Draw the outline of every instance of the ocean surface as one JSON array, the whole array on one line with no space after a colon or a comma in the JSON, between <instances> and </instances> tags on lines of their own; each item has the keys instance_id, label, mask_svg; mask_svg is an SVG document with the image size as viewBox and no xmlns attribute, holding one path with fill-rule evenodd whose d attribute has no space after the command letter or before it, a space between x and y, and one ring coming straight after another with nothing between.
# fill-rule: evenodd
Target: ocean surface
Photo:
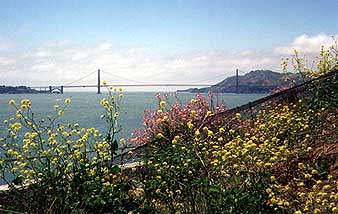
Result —
<instances>
[{"instance_id":1,"label":"ocean surface","mask_svg":"<svg viewBox=\"0 0 338 214\"><path fill-rule=\"evenodd\" d=\"M68 97L70 97L72 101L59 122L72 123L79 123L81 127L94 127L104 133L106 130L106 125L104 120L99 117L104 112L103 108L100 104L100 100L107 97L107 93L97 94L94 92L67 92L63 94L0 94L0 136L4 133L6 127L2 121L16 115L14 107L8 105L8 100L13 99L18 103L23 99L29 99L32 104L32 108L35 113L37 118L49 115L55 115L54 104L58 104L60 107L64 105L64 100ZM142 120L145 109L155 110L158 105L154 92L123 92L124 95L121 108L121 124L123 129L119 137L129 138L134 130L142 128ZM238 106L260 98L266 96L266 94L220 94L217 99L220 103L223 99L225 103L229 108L231 108ZM196 95L192 93L178 93L179 100L183 105ZM168 92L171 101L174 102L173 94L172 92ZM208 97L207 93L202 96Z\"/></svg>"}]
</instances>

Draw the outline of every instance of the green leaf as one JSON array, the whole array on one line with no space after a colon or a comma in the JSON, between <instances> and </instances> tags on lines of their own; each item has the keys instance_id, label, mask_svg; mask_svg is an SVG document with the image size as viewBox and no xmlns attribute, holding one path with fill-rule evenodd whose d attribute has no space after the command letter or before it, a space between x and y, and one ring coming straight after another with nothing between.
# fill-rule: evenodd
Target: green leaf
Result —
<instances>
[{"instance_id":1,"label":"green leaf","mask_svg":"<svg viewBox=\"0 0 338 214\"><path fill-rule=\"evenodd\" d=\"M118 166L116 165L111 168L112 172L117 173L117 172L121 172L121 168Z\"/></svg>"},{"instance_id":2,"label":"green leaf","mask_svg":"<svg viewBox=\"0 0 338 214\"><path fill-rule=\"evenodd\" d=\"M220 192L219 188L215 187L211 187L209 190L209 193L219 193Z\"/></svg>"}]
</instances>

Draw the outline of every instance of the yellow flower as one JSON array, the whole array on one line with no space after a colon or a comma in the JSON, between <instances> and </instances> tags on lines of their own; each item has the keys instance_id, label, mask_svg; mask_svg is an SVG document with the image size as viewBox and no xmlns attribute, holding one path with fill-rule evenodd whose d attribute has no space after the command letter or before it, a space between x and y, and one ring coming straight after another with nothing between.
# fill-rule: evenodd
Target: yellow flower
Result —
<instances>
[{"instance_id":1,"label":"yellow flower","mask_svg":"<svg viewBox=\"0 0 338 214\"><path fill-rule=\"evenodd\" d=\"M304 169L305 167L306 166L302 163L298 163L298 167L301 169Z\"/></svg>"},{"instance_id":2,"label":"yellow flower","mask_svg":"<svg viewBox=\"0 0 338 214\"><path fill-rule=\"evenodd\" d=\"M163 109L166 105L166 102L165 101L161 101L160 104L160 105Z\"/></svg>"},{"instance_id":3,"label":"yellow flower","mask_svg":"<svg viewBox=\"0 0 338 214\"><path fill-rule=\"evenodd\" d=\"M104 79L102 82L103 86L106 86L107 84L107 83Z\"/></svg>"},{"instance_id":4,"label":"yellow flower","mask_svg":"<svg viewBox=\"0 0 338 214\"><path fill-rule=\"evenodd\" d=\"M12 99L10 100L9 101L9 105L15 105L15 101Z\"/></svg>"},{"instance_id":5,"label":"yellow flower","mask_svg":"<svg viewBox=\"0 0 338 214\"><path fill-rule=\"evenodd\" d=\"M312 175L307 173L303 175L305 176L303 177L307 178L307 179L312 177Z\"/></svg>"},{"instance_id":6,"label":"yellow flower","mask_svg":"<svg viewBox=\"0 0 338 214\"><path fill-rule=\"evenodd\" d=\"M123 89L121 88L119 88L119 90L121 93Z\"/></svg>"},{"instance_id":7,"label":"yellow flower","mask_svg":"<svg viewBox=\"0 0 338 214\"><path fill-rule=\"evenodd\" d=\"M272 189L271 188L267 188L266 191L268 194L272 193Z\"/></svg>"},{"instance_id":8,"label":"yellow flower","mask_svg":"<svg viewBox=\"0 0 338 214\"><path fill-rule=\"evenodd\" d=\"M21 105L24 105L29 106L30 104L30 100L26 99L22 99L24 100L21 100Z\"/></svg>"},{"instance_id":9,"label":"yellow flower","mask_svg":"<svg viewBox=\"0 0 338 214\"><path fill-rule=\"evenodd\" d=\"M71 99L70 98L66 98L65 101L66 104L70 104L71 103Z\"/></svg>"},{"instance_id":10,"label":"yellow flower","mask_svg":"<svg viewBox=\"0 0 338 214\"><path fill-rule=\"evenodd\" d=\"M125 144L125 139L123 138L120 139L120 144L123 145Z\"/></svg>"},{"instance_id":11,"label":"yellow flower","mask_svg":"<svg viewBox=\"0 0 338 214\"><path fill-rule=\"evenodd\" d=\"M241 114L240 113L236 113L236 116L238 119L241 118Z\"/></svg>"},{"instance_id":12,"label":"yellow flower","mask_svg":"<svg viewBox=\"0 0 338 214\"><path fill-rule=\"evenodd\" d=\"M190 120L187 124L187 125L189 129L193 129L194 126Z\"/></svg>"},{"instance_id":13,"label":"yellow flower","mask_svg":"<svg viewBox=\"0 0 338 214\"><path fill-rule=\"evenodd\" d=\"M314 214L322 212L319 210L321 209L316 208L315 210L314 208Z\"/></svg>"},{"instance_id":14,"label":"yellow flower","mask_svg":"<svg viewBox=\"0 0 338 214\"><path fill-rule=\"evenodd\" d=\"M164 137L162 133L158 133L157 135L157 139L158 138L160 139Z\"/></svg>"},{"instance_id":15,"label":"yellow flower","mask_svg":"<svg viewBox=\"0 0 338 214\"><path fill-rule=\"evenodd\" d=\"M209 116L213 115L212 114L212 112L211 111L207 111L206 115Z\"/></svg>"}]
</instances>

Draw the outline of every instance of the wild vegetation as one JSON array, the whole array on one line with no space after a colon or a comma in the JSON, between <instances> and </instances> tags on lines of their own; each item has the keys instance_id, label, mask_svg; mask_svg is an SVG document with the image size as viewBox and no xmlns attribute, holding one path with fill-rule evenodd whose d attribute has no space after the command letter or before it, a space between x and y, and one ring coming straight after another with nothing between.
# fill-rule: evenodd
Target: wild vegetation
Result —
<instances>
[{"instance_id":1,"label":"wild vegetation","mask_svg":"<svg viewBox=\"0 0 338 214\"><path fill-rule=\"evenodd\" d=\"M210 93L208 101L199 94L183 107L179 102L170 105L165 97L158 95L159 105L156 111L147 113L144 120L144 130L136 134L129 142L147 146L142 157L143 164L127 170L113 162L118 150L125 150L128 145L124 139L117 142L116 135L121 128L119 124L120 103L123 96L121 91L108 88L108 97L100 102L106 113L101 117L107 121L108 133L102 134L94 128L85 129L76 124L68 124L58 125L57 119L64 114L71 100L65 99L65 106L54 106L56 115L37 119L33 112L33 106L29 100L22 100L19 105L13 100L8 101L16 111L16 115L5 122L9 126L0 140L2 178L9 181L9 191L3 192L1 200L1 209L33 213L183 213L338 213L338 157L338 76L334 75L324 80L313 82L307 89L306 93L298 94L287 100L275 100L268 102L249 111L222 116L226 108L222 103L215 103L214 95ZM307 75L315 77L338 70L338 50L337 43L327 50L322 48L316 68L308 68L296 51L291 59L293 68L306 79ZM282 63L283 68L287 69L289 60L285 59ZM129 151L128 156L134 155Z\"/></svg>"}]
</instances>

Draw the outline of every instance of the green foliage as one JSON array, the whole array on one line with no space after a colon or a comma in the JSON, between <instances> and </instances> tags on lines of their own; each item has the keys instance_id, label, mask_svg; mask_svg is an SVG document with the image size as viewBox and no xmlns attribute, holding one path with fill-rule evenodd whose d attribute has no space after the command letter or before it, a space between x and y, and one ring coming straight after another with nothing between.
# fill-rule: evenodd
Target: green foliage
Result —
<instances>
[{"instance_id":1,"label":"green foliage","mask_svg":"<svg viewBox=\"0 0 338 214\"><path fill-rule=\"evenodd\" d=\"M30 100L22 100L20 105L16 105L14 99L8 102L16 109L16 116L4 121L8 126L6 137L0 139L2 177L9 185L10 189L9 194L12 201L4 206L8 209L33 213L66 213L99 212L126 213L137 209L139 205L137 199L133 199L130 195L135 186L121 170L120 166L112 164L116 153L119 148L115 136L122 129L118 122L119 116L119 107L123 94L116 91L108 90L109 94L107 98L102 100L101 105L105 108L105 113L102 117L106 120L108 127L108 133L104 135L94 128L82 128L77 124L60 124L56 121L62 116L71 102L68 97L65 101L65 106L61 108L55 104L55 115L36 120Z\"/></svg>"}]
</instances>

